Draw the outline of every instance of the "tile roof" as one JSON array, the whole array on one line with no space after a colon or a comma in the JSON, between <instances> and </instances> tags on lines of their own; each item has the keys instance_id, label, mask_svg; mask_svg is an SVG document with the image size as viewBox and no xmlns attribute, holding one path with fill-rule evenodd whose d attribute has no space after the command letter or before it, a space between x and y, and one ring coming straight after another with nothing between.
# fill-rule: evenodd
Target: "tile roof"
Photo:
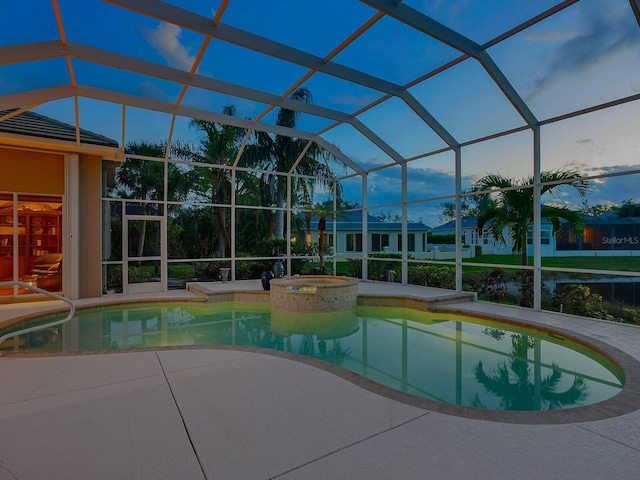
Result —
<instances>
[{"instance_id":1,"label":"tile roof","mask_svg":"<svg viewBox=\"0 0 640 480\"><path fill-rule=\"evenodd\" d=\"M71 142L76 143L76 131L75 126L30 111L26 111L0 122L0 133L6 133L51 139ZM119 147L118 142L105 136L84 129L80 129L80 143L111 147ZM0 111L0 118L15 111L17 109Z\"/></svg>"},{"instance_id":2,"label":"tile roof","mask_svg":"<svg viewBox=\"0 0 640 480\"><path fill-rule=\"evenodd\" d=\"M336 220L336 228L339 230L362 230L362 212L358 211L352 212L345 212ZM371 214L367 214L367 224L369 230L384 231L401 231L402 227L402 222L384 222ZM421 222L414 222L408 221L407 226L408 230L413 231L420 230L418 231L431 230L430 227ZM317 226L319 217L313 217L311 221L311 226L312 230L317 230ZM326 218L326 226L327 232L333 228L332 218Z\"/></svg>"}]
</instances>

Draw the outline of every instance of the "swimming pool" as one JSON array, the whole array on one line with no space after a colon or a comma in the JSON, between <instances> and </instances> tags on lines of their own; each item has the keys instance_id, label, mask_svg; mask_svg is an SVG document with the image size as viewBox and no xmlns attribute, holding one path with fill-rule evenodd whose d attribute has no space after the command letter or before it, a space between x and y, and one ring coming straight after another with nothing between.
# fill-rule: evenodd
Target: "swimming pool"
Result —
<instances>
[{"instance_id":1,"label":"swimming pool","mask_svg":"<svg viewBox=\"0 0 640 480\"><path fill-rule=\"evenodd\" d=\"M503 323L449 313L420 311L398 307L364 307L328 314L303 314L271 311L268 304L233 302L207 303L184 302L129 304L80 310L68 324L20 337L17 341L20 349L35 352L103 351L133 348L187 345L225 345L271 349L310 357L334 364L401 392L449 404L495 410L533 411L563 409L592 404L611 398L623 388L624 377L620 369L605 357L582 345L568 340L561 336ZM0 347L5 350L13 348L8 342ZM49 321L56 317L48 316L38 321Z\"/></svg>"}]
</instances>

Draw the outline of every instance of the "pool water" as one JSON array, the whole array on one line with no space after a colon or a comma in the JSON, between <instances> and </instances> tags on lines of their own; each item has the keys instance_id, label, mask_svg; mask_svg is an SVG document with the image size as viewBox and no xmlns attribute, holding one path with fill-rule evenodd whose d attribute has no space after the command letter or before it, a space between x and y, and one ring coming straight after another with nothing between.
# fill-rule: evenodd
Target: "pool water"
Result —
<instances>
[{"instance_id":1,"label":"pool water","mask_svg":"<svg viewBox=\"0 0 640 480\"><path fill-rule=\"evenodd\" d=\"M366 307L330 314L302 314L271 312L267 304L230 303L148 303L80 310L70 322L61 326L23 336L18 340L21 350L56 352L99 351L129 348L189 345L225 345L248 346L279 350L321 359L358 373L372 380L403 392L451 404L498 410L536 411L568 408L604 401L619 392L624 384L623 374L612 362L588 348L555 335L496 322L449 313L426 312L394 307ZM38 321L50 321L55 317L49 316ZM3 349L13 348L4 343Z\"/></svg>"}]
</instances>

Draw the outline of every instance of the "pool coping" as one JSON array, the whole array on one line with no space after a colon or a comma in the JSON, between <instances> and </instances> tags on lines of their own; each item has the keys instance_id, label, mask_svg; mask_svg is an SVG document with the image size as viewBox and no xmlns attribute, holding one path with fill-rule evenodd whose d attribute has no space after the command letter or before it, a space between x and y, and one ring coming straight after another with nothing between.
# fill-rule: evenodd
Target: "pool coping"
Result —
<instances>
[{"instance_id":1,"label":"pool coping","mask_svg":"<svg viewBox=\"0 0 640 480\"><path fill-rule=\"evenodd\" d=\"M538 412L489 410L450 404L424 398L387 387L354 372L316 358L306 357L292 353L255 347L247 347L232 345L198 345L136 348L113 351L96 351L49 353L2 352L3 356L15 358L28 357L67 356L123 353L128 352L199 349L234 350L264 354L291 360L323 370L371 392L407 405L425 410L464 418L514 424L533 424L544 425L577 423L604 420L628 414L640 409L640 362L631 355L602 340L567 329L530 320L519 319L507 313L493 312L489 315L485 313L470 311L467 305L484 303L470 300L468 295L461 295L454 292L448 295L442 291L443 295L430 298L422 298L412 295L358 293L358 306L392 306L462 314L481 319L497 320L503 323L557 334L599 353L617 365L625 375L625 384L621 391L609 399L593 404L565 409ZM117 304L138 303L163 303L176 301L204 302L205 298L194 298L168 299L156 298L144 300L119 297L107 302L84 303L76 308L80 310ZM238 288L225 291L221 297L214 295L215 301L235 301L246 300L250 295L255 299L256 291ZM63 308L53 308L48 310L21 316L0 323L3 329L29 319L67 310ZM270 292L263 292L259 301L263 300ZM495 305L497 311L503 306ZM544 314L554 315L552 311Z\"/></svg>"}]
</instances>

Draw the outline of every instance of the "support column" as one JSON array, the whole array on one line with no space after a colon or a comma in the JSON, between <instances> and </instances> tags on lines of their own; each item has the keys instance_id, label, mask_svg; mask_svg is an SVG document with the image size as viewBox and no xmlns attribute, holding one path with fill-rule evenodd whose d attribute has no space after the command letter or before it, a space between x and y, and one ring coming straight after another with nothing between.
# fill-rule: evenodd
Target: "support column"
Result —
<instances>
[{"instance_id":1,"label":"support column","mask_svg":"<svg viewBox=\"0 0 640 480\"><path fill-rule=\"evenodd\" d=\"M461 245L462 231L461 204L461 194L462 189L461 185L462 181L461 168L461 147L457 145L454 149L455 155L455 215L456 219L455 226L456 267L456 291L461 292L462 290L463 279L462 270L462 243Z\"/></svg>"},{"instance_id":2,"label":"support column","mask_svg":"<svg viewBox=\"0 0 640 480\"><path fill-rule=\"evenodd\" d=\"M406 163L401 164L402 172L402 176L401 180L402 186L402 227L401 235L403 248L401 253L402 257L401 270L401 280L403 285L408 284L408 219L407 196L407 179L408 169Z\"/></svg>"},{"instance_id":3,"label":"support column","mask_svg":"<svg viewBox=\"0 0 640 480\"><path fill-rule=\"evenodd\" d=\"M287 257L286 260L286 274L293 277L291 257L292 256L291 233L291 222L292 218L291 207L291 192L292 188L291 173L287 174L287 199L286 218L287 223L285 231L285 237L287 241L286 243L287 247L286 252Z\"/></svg>"},{"instance_id":4,"label":"support column","mask_svg":"<svg viewBox=\"0 0 640 480\"><path fill-rule=\"evenodd\" d=\"M80 261L78 253L80 249L79 237L80 233L79 218L79 207L80 203L79 186L79 154L67 154L65 157L65 188L63 226L63 268L62 272L63 276L63 291L66 297L72 299L79 299L79 265Z\"/></svg>"},{"instance_id":5,"label":"support column","mask_svg":"<svg viewBox=\"0 0 640 480\"><path fill-rule=\"evenodd\" d=\"M534 175L533 210L534 214L533 223L533 255L534 259L533 284L533 308L536 312L541 310L542 279L541 264L541 169L540 146L540 126L536 125L533 129L533 151ZM523 248L529 248L526 244Z\"/></svg>"},{"instance_id":6,"label":"support column","mask_svg":"<svg viewBox=\"0 0 640 480\"><path fill-rule=\"evenodd\" d=\"M368 252L368 221L367 193L368 183L367 184L368 175L366 172L362 177L362 251L362 279L365 280L368 278L368 264L367 260Z\"/></svg>"}]
</instances>

